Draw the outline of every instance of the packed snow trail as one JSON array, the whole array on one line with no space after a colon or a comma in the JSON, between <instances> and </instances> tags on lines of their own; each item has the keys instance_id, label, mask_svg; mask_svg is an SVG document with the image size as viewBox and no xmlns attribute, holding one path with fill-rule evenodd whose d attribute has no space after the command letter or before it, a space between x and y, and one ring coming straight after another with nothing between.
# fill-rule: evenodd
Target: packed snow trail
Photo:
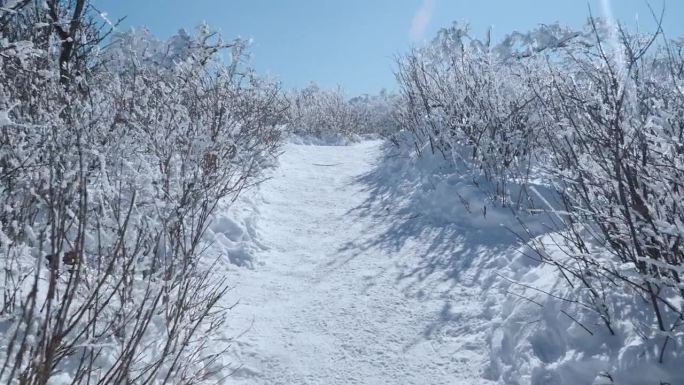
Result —
<instances>
[{"instance_id":1,"label":"packed snow trail","mask_svg":"<svg viewBox=\"0 0 684 385\"><path fill-rule=\"evenodd\" d=\"M475 286L407 278L406 268L420 265L431 250L433 232L419 231L415 234L396 234L403 239L392 246L387 240L393 207L370 207L370 189L361 181L374 167L383 149L380 141L366 141L348 146L323 146L288 144L272 177L261 186L255 237L263 246L252 269L237 269L230 297L239 303L230 313L228 329L237 336L231 356L235 370L228 383L261 384L484 384L482 377L487 361L487 311Z\"/></svg>"}]
</instances>

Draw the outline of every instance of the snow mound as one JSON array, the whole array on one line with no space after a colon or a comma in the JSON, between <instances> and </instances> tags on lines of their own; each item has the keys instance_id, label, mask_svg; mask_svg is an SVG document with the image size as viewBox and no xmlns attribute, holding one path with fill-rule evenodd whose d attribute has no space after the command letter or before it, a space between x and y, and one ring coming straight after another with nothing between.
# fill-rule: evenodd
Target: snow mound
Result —
<instances>
[{"instance_id":1,"label":"snow mound","mask_svg":"<svg viewBox=\"0 0 684 385\"><path fill-rule=\"evenodd\" d=\"M647 302L623 291L607 291L604 301L612 318L613 335L597 313L586 306L589 300L585 289L570 285L555 267L536 258L531 246L539 242L554 254L551 259L563 262L562 237L549 229L557 229L557 219L534 209L528 214L520 214L493 202L483 190L488 187L485 180L473 178L471 173L436 155L425 154L416 160L407 149L386 145L383 156L373 170L361 178L371 192L371 203L360 208L381 218L375 207L382 206L390 228L379 241L387 245L400 245L420 233L428 243L429 251L421 255L422 261L412 267L405 276L421 284L415 295L425 293L425 282L451 281L453 285L475 285L485 313L492 319L486 325L490 363L482 370L485 378L507 385L531 385L684 384L684 356L681 352L684 336L673 334L660 362L662 339L649 336L646 325L652 324ZM553 203L552 194L545 186L537 184L534 199L528 202L532 207L546 208ZM451 327L460 338L467 338L476 330ZM469 324L475 320L455 319L447 323ZM445 309L444 318L449 320L449 309Z\"/></svg>"},{"instance_id":2,"label":"snow mound","mask_svg":"<svg viewBox=\"0 0 684 385\"><path fill-rule=\"evenodd\" d=\"M226 257L221 260L227 268L240 267L252 269L255 264L255 252L265 247L259 242L259 236L257 230L257 223L259 215L259 204L261 197L258 186L253 186L238 197L235 202L225 202L223 209L217 210L206 233L205 237L211 244L206 255L214 258Z\"/></svg>"},{"instance_id":3,"label":"snow mound","mask_svg":"<svg viewBox=\"0 0 684 385\"><path fill-rule=\"evenodd\" d=\"M497 378L503 384L562 385L587 384L597 385L618 384L632 385L655 384L684 384L684 373L680 369L684 364L684 355L681 351L682 335L674 336L660 363L662 340L647 338L650 313L647 311L648 303L625 292L609 291L604 300L612 320L613 336L598 314L587 307L588 295L582 288L570 286L553 265L536 261L528 248L522 246L516 254L498 256L489 263L487 276L495 290L493 297L501 295L498 316L492 322L490 377ZM538 241L549 245L563 244L557 233L542 235ZM565 256L560 249L556 249L554 257L562 261Z\"/></svg>"}]
</instances>

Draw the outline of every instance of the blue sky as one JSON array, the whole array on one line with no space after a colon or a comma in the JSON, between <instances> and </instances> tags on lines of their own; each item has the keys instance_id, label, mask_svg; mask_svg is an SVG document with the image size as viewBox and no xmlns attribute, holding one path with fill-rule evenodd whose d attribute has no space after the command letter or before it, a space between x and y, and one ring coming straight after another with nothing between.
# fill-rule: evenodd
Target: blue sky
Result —
<instances>
[{"instance_id":1,"label":"blue sky","mask_svg":"<svg viewBox=\"0 0 684 385\"><path fill-rule=\"evenodd\" d=\"M189 29L204 21L228 38L238 36L252 39L252 63L258 71L276 76L287 87L304 87L312 80L325 87L340 85L351 95L378 92L381 88L394 89L394 57L414 45L420 45L433 36L439 28L449 25L452 21L469 22L475 35L480 36L491 26L496 39L513 30L528 30L542 23L560 22L572 26L582 25L588 14L588 4L595 15L602 15L607 4L614 17L631 26L639 24L642 30L649 30L654 24L644 0L374 0L94 0L95 4L112 19L127 16L122 28L145 25L160 38L166 38L182 27ZM650 0L655 9L660 9L664 1L666 9L665 30L671 36L684 36L684 0Z\"/></svg>"}]
</instances>

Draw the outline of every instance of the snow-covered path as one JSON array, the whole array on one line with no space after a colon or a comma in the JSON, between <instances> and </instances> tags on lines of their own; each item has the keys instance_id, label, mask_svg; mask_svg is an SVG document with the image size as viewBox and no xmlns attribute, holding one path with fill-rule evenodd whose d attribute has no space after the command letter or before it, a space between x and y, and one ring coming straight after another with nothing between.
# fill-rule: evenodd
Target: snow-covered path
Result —
<instances>
[{"instance_id":1,"label":"snow-covered path","mask_svg":"<svg viewBox=\"0 0 684 385\"><path fill-rule=\"evenodd\" d=\"M420 264L430 252L439 253L440 249L429 249L433 232L419 231L415 234L396 234L402 242L391 242L392 205L384 207L371 204L371 190L360 178L371 172L381 152L381 141L366 141L350 146L319 146L288 144L273 177L261 186L256 229L257 237L264 247L257 254L254 269L240 269L233 280L235 288L229 296L240 303L231 312L228 327L233 334L245 331L233 345L233 366L242 365L227 382L254 384L483 384L482 372L487 362L487 311L475 286L437 280L411 278L406 269Z\"/></svg>"}]
</instances>

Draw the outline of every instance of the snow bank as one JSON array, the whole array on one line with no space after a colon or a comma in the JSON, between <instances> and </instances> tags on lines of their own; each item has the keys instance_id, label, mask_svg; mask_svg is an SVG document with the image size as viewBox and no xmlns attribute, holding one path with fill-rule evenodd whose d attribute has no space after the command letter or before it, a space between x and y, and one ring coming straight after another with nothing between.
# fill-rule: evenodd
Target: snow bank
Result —
<instances>
[{"instance_id":1,"label":"snow bank","mask_svg":"<svg viewBox=\"0 0 684 385\"><path fill-rule=\"evenodd\" d=\"M482 302L491 316L489 337L490 363L484 370L484 377L502 384L529 385L684 384L684 355L681 351L684 336L672 333L660 363L663 336L654 335L648 326L653 324L649 303L626 291L606 290L604 302L610 315L614 335L610 333L601 317L587 305L590 300L585 288L568 284L555 266L539 261L530 245L542 243L552 259L563 263L571 261L564 255L560 233L550 231L559 227L550 224L559 220L546 214L515 214L512 210L492 202L480 187L487 188L486 181L474 178L469 170L461 169L437 155L425 154L417 159L409 155L409 149L388 146L384 157L373 172L365 177L377 197L387 202L409 202L395 206L387 205L387 212L406 218L415 218L448 228L456 226L464 236L453 236L452 241L462 245L436 250L447 254L442 259L471 258L447 265L430 262L431 274L436 274L435 269L445 270L440 274L457 279L473 277L481 289ZM535 189L544 197L537 196L531 205L540 209L553 202L551 191L538 184ZM591 254L601 254L601 249L595 244Z\"/></svg>"},{"instance_id":2,"label":"snow bank","mask_svg":"<svg viewBox=\"0 0 684 385\"><path fill-rule=\"evenodd\" d=\"M491 187L483 177L474 177L472 171L463 166L454 165L439 155L425 153L420 157L409 155L410 149L405 144L400 147L387 144L385 150L385 156L374 172L365 177L367 184L376 187L376 195L385 195L399 200L407 200L411 203L401 209L429 219L433 222L456 225L471 232L494 235L490 240L494 243L506 242L511 244L515 238L526 237L525 233L540 234L545 230L544 221L549 218L544 215L514 213L510 207L492 200L485 190ZM538 186L537 190L546 195L545 186ZM534 201L535 207L541 207L543 202Z\"/></svg>"},{"instance_id":3,"label":"snow bank","mask_svg":"<svg viewBox=\"0 0 684 385\"><path fill-rule=\"evenodd\" d=\"M256 224L259 214L258 205L261 198L258 185L242 193L234 203L225 202L223 208L217 210L207 231L206 238L211 244L206 256L219 257L226 268L231 269L235 267L253 268L255 251L263 248L258 239Z\"/></svg>"},{"instance_id":4,"label":"snow bank","mask_svg":"<svg viewBox=\"0 0 684 385\"><path fill-rule=\"evenodd\" d=\"M611 335L600 316L588 307L589 297L583 288L570 286L553 265L534 260L532 251L522 246L517 253L493 257L487 268L487 280L494 289L487 294L499 300L498 316L492 320L490 376L505 384L555 384L560 385L591 384L595 385L614 384L636 385L649 384L684 384L684 372L680 370L684 363L684 356L681 352L682 335L673 335L663 356L663 363L659 363L663 339L650 335L649 303L625 291L607 291L604 301L615 334ZM542 235L538 240L548 246L563 244L558 233ZM557 246L553 256L558 261L569 260Z\"/></svg>"}]
</instances>

